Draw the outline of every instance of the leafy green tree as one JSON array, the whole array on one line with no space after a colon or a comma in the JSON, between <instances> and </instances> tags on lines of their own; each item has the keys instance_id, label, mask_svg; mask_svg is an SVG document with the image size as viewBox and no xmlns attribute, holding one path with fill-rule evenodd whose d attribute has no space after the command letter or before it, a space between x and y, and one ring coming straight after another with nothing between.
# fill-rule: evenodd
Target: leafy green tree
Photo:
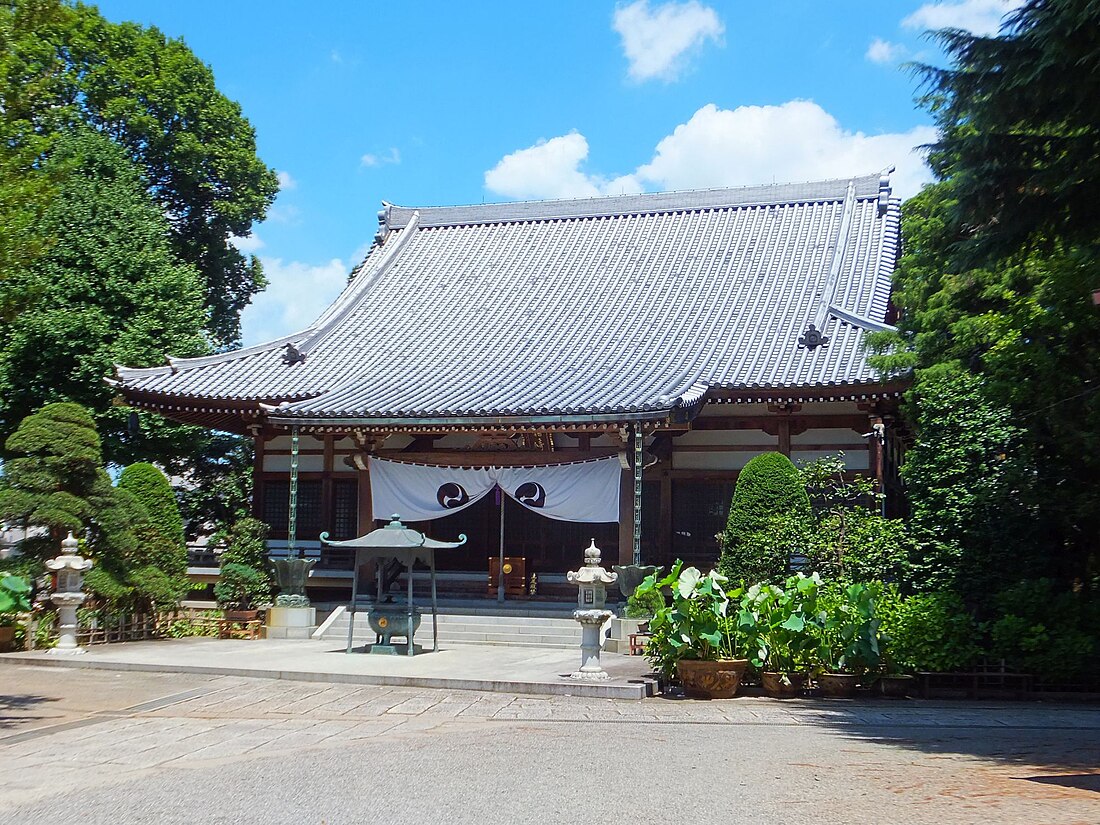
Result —
<instances>
[{"instance_id":1,"label":"leafy green tree","mask_svg":"<svg viewBox=\"0 0 1100 825\"><path fill-rule=\"evenodd\" d=\"M733 581L755 580L759 565L752 539L776 516L787 515L792 522L791 529L797 531L801 524L809 522L811 515L810 501L798 471L788 458L780 453L770 452L753 457L739 473L725 530L720 536L722 551L719 564L719 570Z\"/></svg>"},{"instance_id":2,"label":"leafy green tree","mask_svg":"<svg viewBox=\"0 0 1100 825\"><path fill-rule=\"evenodd\" d=\"M177 455L190 451L196 431L146 416L143 441L135 445L126 431L127 410L113 405L113 390L103 381L117 363L144 365L162 364L165 352L194 355L206 352L202 285L193 267L180 263L170 247L167 222L145 191L145 185L122 150L102 135L86 130L59 138L44 167L56 178L57 196L37 222L39 236L53 238L52 244L28 265L11 272L1 288L24 299L19 313L0 323L4 342L0 349L0 426L9 430L21 419L48 401L75 401L95 411L111 460L124 461L134 453Z\"/></svg>"},{"instance_id":3,"label":"leafy green tree","mask_svg":"<svg viewBox=\"0 0 1100 825\"><path fill-rule=\"evenodd\" d=\"M187 538L194 538L209 531L210 525L229 524L249 514L253 488L253 469L255 450L253 439L223 433L210 433L197 455L193 456L184 473L184 482L178 492Z\"/></svg>"},{"instance_id":4,"label":"leafy green tree","mask_svg":"<svg viewBox=\"0 0 1100 825\"><path fill-rule=\"evenodd\" d=\"M958 197L953 210L953 224L966 229L964 251L975 261L996 261L1034 243L1047 248L1055 242L1094 244L1100 233L1100 218L1094 206L1100 199L1100 110L1094 103L1100 96L1100 6L1092 0L1026 0L1009 18L1000 36L981 36L953 28L935 33L951 61L947 67L922 65L916 69L926 85L925 104L935 115L942 134L929 159L939 178L951 180Z\"/></svg>"},{"instance_id":5,"label":"leafy green tree","mask_svg":"<svg viewBox=\"0 0 1100 825\"><path fill-rule=\"evenodd\" d=\"M70 5L59 0L14 0L0 7L0 34L5 48L0 53L0 99L10 135L25 141L35 154L48 151L49 138L87 125L117 143L143 174L149 193L170 221L169 236L175 253L199 272L208 316L207 329L215 344L228 345L239 339L239 312L265 284L257 258L245 259L228 241L233 236L247 235L253 222L263 218L278 189L276 176L256 155L255 133L237 105L217 91L212 72L180 40L168 39L157 28L106 21L93 6Z\"/></svg>"},{"instance_id":6,"label":"leafy green tree","mask_svg":"<svg viewBox=\"0 0 1100 825\"><path fill-rule=\"evenodd\" d=\"M169 576L183 576L186 572L186 547L184 542L183 523L175 496L167 478L156 466L148 463L136 463L126 467L120 475L117 484L120 489L128 491L148 515L148 529L143 537L143 553L148 564L158 569Z\"/></svg>"}]
</instances>

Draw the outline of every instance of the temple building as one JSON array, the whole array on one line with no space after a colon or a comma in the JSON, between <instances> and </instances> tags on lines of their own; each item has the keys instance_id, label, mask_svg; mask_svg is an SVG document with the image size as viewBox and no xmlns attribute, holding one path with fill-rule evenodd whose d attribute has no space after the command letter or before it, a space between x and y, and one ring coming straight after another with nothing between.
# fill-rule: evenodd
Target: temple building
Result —
<instances>
[{"instance_id":1,"label":"temple building","mask_svg":"<svg viewBox=\"0 0 1100 825\"><path fill-rule=\"evenodd\" d=\"M444 587L483 592L503 547L516 591L529 589L531 574L551 592L593 536L609 562L712 564L738 471L756 454L777 449L797 462L843 451L847 469L876 477L894 507L899 446L892 420L905 383L885 381L867 364L864 336L891 324L891 277L899 251L900 200L892 197L887 174L820 182L570 200L417 208L383 204L373 245L340 296L309 328L261 345L147 369L118 369L116 388L130 405L179 421L252 436L256 446L254 513L271 525L273 555L291 547L321 558L311 580L318 589L347 589L349 560L320 545L320 533L341 540L365 533L395 512L436 538L469 537L464 547L439 561Z\"/></svg>"}]
</instances>

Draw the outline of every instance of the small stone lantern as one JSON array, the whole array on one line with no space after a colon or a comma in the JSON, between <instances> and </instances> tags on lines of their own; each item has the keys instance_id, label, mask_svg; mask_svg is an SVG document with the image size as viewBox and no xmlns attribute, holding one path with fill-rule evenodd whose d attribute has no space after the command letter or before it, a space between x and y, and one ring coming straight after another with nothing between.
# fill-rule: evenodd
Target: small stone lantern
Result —
<instances>
[{"instance_id":1,"label":"small stone lantern","mask_svg":"<svg viewBox=\"0 0 1100 825\"><path fill-rule=\"evenodd\" d=\"M80 556L78 542L70 531L67 538L62 541L62 553L58 557L46 561L45 566L56 574L57 590L49 595L51 600L58 608L59 616L59 643L48 652L55 654L77 654L84 653L84 649L77 645L77 608L84 602L86 595L83 591L84 574L94 565L93 561Z\"/></svg>"},{"instance_id":2,"label":"small stone lantern","mask_svg":"<svg viewBox=\"0 0 1100 825\"><path fill-rule=\"evenodd\" d=\"M573 612L573 618L582 625L581 660L581 669L569 675L571 679L584 680L605 680L610 678L600 665L600 629L612 615L611 611L605 609L607 586L616 582L618 575L607 571L600 566L601 550L595 546L594 539L584 552L585 564L580 570L567 572L567 580L578 585L578 609Z\"/></svg>"}]
</instances>

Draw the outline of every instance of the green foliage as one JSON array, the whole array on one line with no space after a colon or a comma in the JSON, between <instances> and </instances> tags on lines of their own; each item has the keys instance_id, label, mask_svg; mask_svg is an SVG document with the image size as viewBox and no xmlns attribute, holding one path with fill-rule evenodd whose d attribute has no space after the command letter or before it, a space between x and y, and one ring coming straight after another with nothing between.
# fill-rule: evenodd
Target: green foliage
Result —
<instances>
[{"instance_id":1,"label":"green foliage","mask_svg":"<svg viewBox=\"0 0 1100 825\"><path fill-rule=\"evenodd\" d=\"M1100 115L1092 103L1100 97L1100 43L1092 34L1100 28L1100 7L1090 0L1027 0L1011 16L1002 36L981 36L953 28L936 33L952 64L946 68L921 65L918 69L926 85L926 106L934 114L941 133L929 159L939 177L954 180L959 192L955 224L975 228L963 251L976 258L996 259L1037 239L1093 242L1100 231L1095 205L1100 195Z\"/></svg>"},{"instance_id":2,"label":"green foliage","mask_svg":"<svg viewBox=\"0 0 1100 825\"><path fill-rule=\"evenodd\" d=\"M86 591L98 597L108 604L114 607L131 605L135 597L135 588L120 576L102 566L95 566L85 574L84 585Z\"/></svg>"},{"instance_id":3,"label":"green foliage","mask_svg":"<svg viewBox=\"0 0 1100 825\"><path fill-rule=\"evenodd\" d=\"M910 413L919 431L902 470L911 502L910 524L914 532L925 539L925 553L915 560L914 579L920 589L956 588L966 599L981 600L1022 575L1032 575L1046 563L1040 530L1044 519L1034 495L1034 467L1024 442L1025 436L1009 409L989 401L985 382L962 371L919 380L910 401Z\"/></svg>"},{"instance_id":4,"label":"green foliage","mask_svg":"<svg viewBox=\"0 0 1100 825\"><path fill-rule=\"evenodd\" d=\"M222 565L218 582L214 585L214 593L219 606L227 609L248 610L262 604L270 597L271 589L270 581L260 570L241 564L233 564Z\"/></svg>"},{"instance_id":5,"label":"green foliage","mask_svg":"<svg viewBox=\"0 0 1100 825\"><path fill-rule=\"evenodd\" d=\"M192 538L203 533L209 525L231 523L248 515L253 493L253 468L255 449L253 439L222 433L206 433L208 439L193 458L183 475L186 483L179 492L180 509L186 525L187 537Z\"/></svg>"},{"instance_id":6,"label":"green foliage","mask_svg":"<svg viewBox=\"0 0 1100 825\"><path fill-rule=\"evenodd\" d=\"M1062 589L1049 579L1039 579L1019 583L999 593L993 603L995 613L989 627L991 653L999 658L1003 658L1010 669L1061 679L1070 679L1085 674L1097 675L1096 658L1100 644L1100 604L1086 592L1074 592Z\"/></svg>"},{"instance_id":7,"label":"green foliage","mask_svg":"<svg viewBox=\"0 0 1100 825\"><path fill-rule=\"evenodd\" d=\"M0 576L0 615L29 611L30 607L29 596L31 589L30 584L22 577L6 574Z\"/></svg>"},{"instance_id":8,"label":"green foliage","mask_svg":"<svg viewBox=\"0 0 1100 825\"><path fill-rule=\"evenodd\" d=\"M1084 105L1100 87L1099 6L1082 0L1029 0L1017 11L1001 37L981 37L955 30L937 34L953 63L946 68L920 67L929 92L924 101L939 123L942 137L929 158L940 180L903 206L904 253L895 275L894 303L902 310L898 333L875 336L875 365L888 374L912 368L915 381L907 414L918 439L906 466L917 527L931 550L929 568L918 573L928 587L959 583L969 600L984 600L1017 577L1049 576L1067 585L1093 577L1100 564L1093 537L1100 532L1100 488L1083 480L1100 476L1100 318L1089 296L1098 286L1100 224L1094 206L1100 187L1100 132L1096 107ZM953 394L960 403L939 403Z\"/></svg>"},{"instance_id":9,"label":"green foliage","mask_svg":"<svg viewBox=\"0 0 1100 825\"><path fill-rule=\"evenodd\" d=\"M59 137L44 167L56 177L57 197L43 212L36 231L54 240L31 264L11 273L2 289L25 297L18 313L0 325L4 334L0 354L0 428L6 429L44 403L64 399L94 410L111 459L124 460L138 447L148 453L177 454L187 449L190 429L162 423L145 427L141 445L133 445L126 431L127 411L113 405L114 390L103 381L118 363L145 367L162 363L166 352L191 356L206 352L202 286L194 267L180 263L168 239L168 222L145 190L145 185L121 149L104 136L87 131Z\"/></svg>"},{"instance_id":10,"label":"green foliage","mask_svg":"<svg viewBox=\"0 0 1100 825\"><path fill-rule=\"evenodd\" d=\"M73 403L53 403L45 406L22 421L5 445L12 457L5 462L3 486L0 490L0 517L9 522L49 528L49 535L43 539L24 542L24 550L42 558L59 552L61 540L68 531L78 532L87 528L91 550L98 555L122 555L133 551L136 541L131 527L142 518L140 513L134 512L127 497L115 490L101 464L100 443L93 420L85 409Z\"/></svg>"},{"instance_id":11,"label":"green foliage","mask_svg":"<svg viewBox=\"0 0 1100 825\"><path fill-rule=\"evenodd\" d=\"M740 604L739 625L750 641L749 648L754 651L751 663L760 670L788 674L808 671L817 661L822 630L822 620L818 610L818 595L822 582L816 573L810 576L798 574L787 579L784 587L766 583L755 584L748 588Z\"/></svg>"},{"instance_id":12,"label":"green foliage","mask_svg":"<svg viewBox=\"0 0 1100 825\"><path fill-rule=\"evenodd\" d=\"M660 672L670 677L680 659L713 660L736 658L741 647L742 639L738 627L738 600L742 591L738 588L727 593L722 585L728 580L713 570L704 576L696 567L686 567L678 559L669 574L658 581L655 574L646 577L634 592L642 591L638 598L648 598L649 591L671 591L671 605L660 608L650 622L650 629L654 634L646 648L646 656Z\"/></svg>"},{"instance_id":13,"label":"green foliage","mask_svg":"<svg viewBox=\"0 0 1100 825\"><path fill-rule=\"evenodd\" d=\"M161 213L171 216L170 239L182 260L199 270L209 316L208 331L216 342L229 345L239 336L238 314L264 283L257 259L247 260L228 243L230 236L247 235L253 221L262 219L278 188L275 174L257 159L254 132L238 106L217 91L211 71L179 40L168 39L156 28L106 21L93 6L63 4L60 0L17 0L0 8L0 91L8 133L4 136L18 149L28 145L34 154L47 150L52 137L85 126L112 138L143 175Z\"/></svg>"},{"instance_id":14,"label":"green foliage","mask_svg":"<svg viewBox=\"0 0 1100 825\"><path fill-rule=\"evenodd\" d=\"M126 467L120 475L117 486L129 492L148 515L149 527L142 553L147 562L169 576L180 577L186 574L186 547L184 543L183 524L176 499L166 476L154 464L138 463Z\"/></svg>"},{"instance_id":15,"label":"green foliage","mask_svg":"<svg viewBox=\"0 0 1100 825\"><path fill-rule=\"evenodd\" d=\"M888 641L886 648L890 670L914 672L919 671L949 672L968 669L980 655L982 635L978 623L957 594L949 591L922 593L903 598L895 588L886 591L878 602L881 630Z\"/></svg>"},{"instance_id":16,"label":"green foliage","mask_svg":"<svg viewBox=\"0 0 1100 825\"><path fill-rule=\"evenodd\" d=\"M831 580L864 581L880 580L908 584L911 580L911 558L918 557L920 551L909 530L901 520L886 518L864 507L855 507L844 516L828 515L818 524L813 541L805 543L806 567Z\"/></svg>"},{"instance_id":17,"label":"green foliage","mask_svg":"<svg viewBox=\"0 0 1100 825\"><path fill-rule=\"evenodd\" d=\"M722 550L719 567L723 575L734 581L752 581L760 572L769 578L787 573L785 562L781 572L773 569L779 567L775 556L782 551L777 549L763 564L757 558L753 536L769 525L770 520L779 515L787 515L787 525L792 533L797 532L800 521L809 521L811 513L810 502L798 471L786 456L773 452L755 456L741 471L738 477L725 530L719 537Z\"/></svg>"},{"instance_id":18,"label":"green foliage","mask_svg":"<svg viewBox=\"0 0 1100 825\"><path fill-rule=\"evenodd\" d=\"M633 619L650 618L655 616L658 611L664 607L666 602L659 588L650 588L640 592L636 589L628 598L625 609L625 616Z\"/></svg>"},{"instance_id":19,"label":"green foliage","mask_svg":"<svg viewBox=\"0 0 1100 825\"><path fill-rule=\"evenodd\" d=\"M822 624L820 654L822 667L828 672L843 672L861 674L878 668L882 654L880 646L879 619L876 609L876 603L882 591L882 584L875 582L867 583L857 582L844 585L835 583L825 589L820 598Z\"/></svg>"},{"instance_id":20,"label":"green foliage","mask_svg":"<svg viewBox=\"0 0 1100 825\"><path fill-rule=\"evenodd\" d=\"M248 516L239 519L227 528L214 535L213 542L225 544L225 550L221 553L219 561L222 568L228 565L244 565L264 572L269 567L265 540L269 531L268 525L257 519Z\"/></svg>"}]
</instances>

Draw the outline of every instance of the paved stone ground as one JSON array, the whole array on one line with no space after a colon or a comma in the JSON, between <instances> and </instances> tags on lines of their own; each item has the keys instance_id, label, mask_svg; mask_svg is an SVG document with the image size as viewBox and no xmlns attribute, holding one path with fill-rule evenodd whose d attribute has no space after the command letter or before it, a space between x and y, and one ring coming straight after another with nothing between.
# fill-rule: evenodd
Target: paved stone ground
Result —
<instances>
[{"instance_id":1,"label":"paved stone ground","mask_svg":"<svg viewBox=\"0 0 1100 825\"><path fill-rule=\"evenodd\" d=\"M437 823L662 823L674 821L821 823L1100 823L1100 711L1093 707L919 702L838 703L747 699L711 703L662 699L627 701L289 682L241 678L83 671L8 665L0 668L0 823Z\"/></svg>"}]
</instances>

